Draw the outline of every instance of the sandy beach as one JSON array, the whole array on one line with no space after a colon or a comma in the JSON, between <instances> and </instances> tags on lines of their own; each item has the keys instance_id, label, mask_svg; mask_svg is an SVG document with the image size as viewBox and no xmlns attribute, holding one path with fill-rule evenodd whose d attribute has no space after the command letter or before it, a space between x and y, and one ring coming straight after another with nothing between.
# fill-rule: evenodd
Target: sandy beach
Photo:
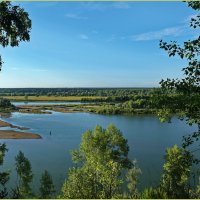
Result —
<instances>
[{"instance_id":1,"label":"sandy beach","mask_svg":"<svg viewBox=\"0 0 200 200\"><path fill-rule=\"evenodd\" d=\"M27 132L23 132L12 130L0 130L0 139L38 139L43 138L40 135L32 133ZM29 128L24 127L16 126L4 121L0 120L0 128L3 127L18 128L16 129L23 130L28 130Z\"/></svg>"},{"instance_id":2,"label":"sandy beach","mask_svg":"<svg viewBox=\"0 0 200 200\"><path fill-rule=\"evenodd\" d=\"M40 135L26 132L20 132L12 130L0 130L0 139L41 139L41 136Z\"/></svg>"},{"instance_id":3,"label":"sandy beach","mask_svg":"<svg viewBox=\"0 0 200 200\"><path fill-rule=\"evenodd\" d=\"M29 128L24 127L16 126L4 121L0 120L0 127L5 127L16 128L20 130L29 130Z\"/></svg>"}]
</instances>

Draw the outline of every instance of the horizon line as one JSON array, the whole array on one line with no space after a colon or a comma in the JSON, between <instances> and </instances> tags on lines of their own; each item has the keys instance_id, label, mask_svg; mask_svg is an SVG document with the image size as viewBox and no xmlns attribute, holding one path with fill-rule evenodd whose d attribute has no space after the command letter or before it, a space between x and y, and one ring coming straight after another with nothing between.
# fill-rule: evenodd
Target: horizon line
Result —
<instances>
[{"instance_id":1,"label":"horizon line","mask_svg":"<svg viewBox=\"0 0 200 200\"><path fill-rule=\"evenodd\" d=\"M85 89L89 88L94 89L121 89L119 88L126 89L130 89L139 88L137 89L150 88L148 89L153 88L160 88L158 87L0 87L0 89Z\"/></svg>"}]
</instances>

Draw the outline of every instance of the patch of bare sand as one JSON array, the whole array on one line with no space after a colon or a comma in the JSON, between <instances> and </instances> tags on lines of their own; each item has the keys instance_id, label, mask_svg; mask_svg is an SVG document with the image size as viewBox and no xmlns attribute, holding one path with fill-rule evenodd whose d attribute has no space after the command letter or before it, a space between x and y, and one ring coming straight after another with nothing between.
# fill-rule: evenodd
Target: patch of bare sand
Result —
<instances>
[{"instance_id":1,"label":"patch of bare sand","mask_svg":"<svg viewBox=\"0 0 200 200\"><path fill-rule=\"evenodd\" d=\"M0 139L41 139L42 137L38 134L31 133L25 132L20 132L12 130L0 130Z\"/></svg>"},{"instance_id":2,"label":"patch of bare sand","mask_svg":"<svg viewBox=\"0 0 200 200\"><path fill-rule=\"evenodd\" d=\"M16 126L4 121L0 120L0 127L7 127L16 128L20 130L29 130L29 128L24 127Z\"/></svg>"},{"instance_id":3,"label":"patch of bare sand","mask_svg":"<svg viewBox=\"0 0 200 200\"><path fill-rule=\"evenodd\" d=\"M38 139L43 138L38 134L37 134L26 132L22 132L11 130L0 130L0 139ZM18 128L16 129L23 130L28 130L29 128L24 127L16 126L4 121L0 120L0 128L3 127Z\"/></svg>"}]
</instances>

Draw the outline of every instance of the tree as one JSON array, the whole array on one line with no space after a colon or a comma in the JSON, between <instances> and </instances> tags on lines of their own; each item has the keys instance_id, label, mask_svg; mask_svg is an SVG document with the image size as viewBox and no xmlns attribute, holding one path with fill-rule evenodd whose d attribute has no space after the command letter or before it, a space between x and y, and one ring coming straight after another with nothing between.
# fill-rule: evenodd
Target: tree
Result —
<instances>
[{"instance_id":1,"label":"tree","mask_svg":"<svg viewBox=\"0 0 200 200\"><path fill-rule=\"evenodd\" d=\"M199 183L197 187L197 198L200 198L200 176L199 178Z\"/></svg>"},{"instance_id":2,"label":"tree","mask_svg":"<svg viewBox=\"0 0 200 200\"><path fill-rule=\"evenodd\" d=\"M192 156L193 157L190 152L183 148L181 148L176 145L175 145L171 148L166 149L165 162L163 166L163 174L161 177L160 184L156 187L151 187L147 188L142 192L141 197L141 198L146 199L177 199L196 198L198 192L195 191L190 187L189 182L191 173L192 159L193 161Z\"/></svg>"},{"instance_id":3,"label":"tree","mask_svg":"<svg viewBox=\"0 0 200 200\"><path fill-rule=\"evenodd\" d=\"M166 151L165 160L166 161L163 167L164 169L164 173L161 179L161 186L163 193L165 193L167 198L175 199L179 198L183 198L184 199L189 198L189 186L188 182L190 177L190 173L192 164L192 156L189 151L186 150L177 146L178 145L174 145L172 148L168 148Z\"/></svg>"},{"instance_id":4,"label":"tree","mask_svg":"<svg viewBox=\"0 0 200 200\"><path fill-rule=\"evenodd\" d=\"M39 189L40 191L40 198L45 199L47 199L52 198L55 192L55 190L52 178L48 171L46 170L45 170L40 180L40 184L41 184Z\"/></svg>"},{"instance_id":5,"label":"tree","mask_svg":"<svg viewBox=\"0 0 200 200\"><path fill-rule=\"evenodd\" d=\"M16 169L19 179L19 183L17 187L17 189L19 192L19 197L22 198L30 198L32 196L32 192L30 186L31 181L32 183L33 175L30 162L24 155L20 150L19 152L15 159L16 161Z\"/></svg>"},{"instance_id":6,"label":"tree","mask_svg":"<svg viewBox=\"0 0 200 200\"><path fill-rule=\"evenodd\" d=\"M128 153L129 149L126 138L124 140L122 133L113 125L109 125L105 131L101 126L96 126L93 132L89 130L83 134L81 144L79 149L72 152L72 159L75 164L75 167L71 168L68 174L68 178L65 182L62 189L62 198L113 198L122 197L122 184L125 178L123 172L124 172L133 167L133 163L128 159Z\"/></svg>"},{"instance_id":7,"label":"tree","mask_svg":"<svg viewBox=\"0 0 200 200\"><path fill-rule=\"evenodd\" d=\"M140 168L138 168L136 160L134 161L133 162L133 166L132 168L128 170L128 172L126 176L127 180L127 185L129 192L129 197L132 199L138 199L139 197L139 192L137 188L138 181L139 183L138 177L141 173L141 172Z\"/></svg>"},{"instance_id":8,"label":"tree","mask_svg":"<svg viewBox=\"0 0 200 200\"><path fill-rule=\"evenodd\" d=\"M6 186L5 186L9 179L9 172L0 172L0 198L6 198L8 194L8 192ZM0 145L0 165L3 165L4 158L5 156L5 152L8 151L6 147L5 143L1 144Z\"/></svg>"},{"instance_id":9,"label":"tree","mask_svg":"<svg viewBox=\"0 0 200 200\"><path fill-rule=\"evenodd\" d=\"M186 150L187 147L192 145L194 142L199 140L200 134L200 62L199 58L200 52L200 35L196 39L185 41L181 47L175 40L168 43L162 40L160 42L160 47L166 51L170 57L173 56L178 56L182 59L188 61L188 65L182 69L183 73L183 77L180 79L173 79L161 80L160 84L161 88L154 93L152 101L157 107L162 109L157 113L162 121L170 121L173 114L176 113L181 120L185 119L188 125L197 124L198 128L196 131L183 137L182 149L176 146L168 150L165 158L166 162L164 166L164 174L161 181L161 187L162 191L166 196L163 198L189 198L190 196L196 198L198 193L191 189L188 185L192 163L199 163L199 158L194 158L193 153L199 150L198 143L195 144L195 149L189 148ZM200 14L198 14L190 20L190 27L196 29L200 29ZM200 11L200 1L192 1L188 2L188 6L195 10Z\"/></svg>"},{"instance_id":10,"label":"tree","mask_svg":"<svg viewBox=\"0 0 200 200\"><path fill-rule=\"evenodd\" d=\"M164 191L160 188L162 187L153 187L155 188L151 187L147 187L149 188L145 188L141 195L141 198L144 199L167 199L167 196L165 192L162 192Z\"/></svg>"},{"instance_id":11,"label":"tree","mask_svg":"<svg viewBox=\"0 0 200 200\"><path fill-rule=\"evenodd\" d=\"M196 189L192 190L190 190L190 198L193 199L200 199L200 178L199 176L199 181Z\"/></svg>"},{"instance_id":12,"label":"tree","mask_svg":"<svg viewBox=\"0 0 200 200\"><path fill-rule=\"evenodd\" d=\"M10 101L10 100L4 98L0 98L0 108L8 108L13 107L13 106Z\"/></svg>"},{"instance_id":13,"label":"tree","mask_svg":"<svg viewBox=\"0 0 200 200\"><path fill-rule=\"evenodd\" d=\"M6 1L5 1L0 2L0 45L3 47L9 46L13 47L18 46L21 41L29 41L30 39L31 21L27 12L24 11L24 9L18 6L12 6L10 2ZM0 70L3 62L1 56L0 57Z\"/></svg>"},{"instance_id":14,"label":"tree","mask_svg":"<svg viewBox=\"0 0 200 200\"><path fill-rule=\"evenodd\" d=\"M28 97L27 93L24 97L26 103L27 101L28 103Z\"/></svg>"},{"instance_id":15,"label":"tree","mask_svg":"<svg viewBox=\"0 0 200 200\"><path fill-rule=\"evenodd\" d=\"M169 120L173 113L177 113L180 119L185 119L189 125L197 124L199 130L187 136L183 137L183 147L185 148L190 145L195 141L199 141L200 131L200 62L199 58L200 50L200 35L196 39L185 41L183 45L179 45L176 41L172 41L168 43L162 40L160 42L160 47L166 51L170 57L173 56L179 56L180 58L188 61L188 65L182 69L183 73L183 77L180 79L173 79L161 80L160 84L162 89L155 95L153 99L158 108L161 108L159 115L162 121ZM198 29L200 26L200 14L198 14L192 18L190 24L191 28ZM188 2L188 6L195 10L200 11L200 1L191 1L193 2Z\"/></svg>"}]
</instances>

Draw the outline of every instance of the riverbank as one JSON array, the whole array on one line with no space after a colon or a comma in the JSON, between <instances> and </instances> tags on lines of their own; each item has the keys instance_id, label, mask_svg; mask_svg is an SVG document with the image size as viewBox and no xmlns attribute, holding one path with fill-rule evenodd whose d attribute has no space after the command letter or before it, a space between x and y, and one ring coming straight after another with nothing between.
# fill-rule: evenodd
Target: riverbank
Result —
<instances>
[{"instance_id":1,"label":"riverbank","mask_svg":"<svg viewBox=\"0 0 200 200\"><path fill-rule=\"evenodd\" d=\"M131 100L127 100L122 98L112 98L104 97L104 98L97 96L40 96L5 96L10 100L17 102L27 102L25 105L21 104L16 105L13 107L13 111L9 111L12 112L30 113L35 114L51 114L51 111L67 113L76 112L89 112L99 114L113 115L124 114L156 114L157 108L151 104L149 97L134 97L133 96ZM28 102L36 102L31 105Z\"/></svg>"},{"instance_id":2,"label":"riverbank","mask_svg":"<svg viewBox=\"0 0 200 200\"><path fill-rule=\"evenodd\" d=\"M0 130L0 139L41 139L42 137L38 134L26 132L22 132L13 130ZM29 130L29 128L17 126L4 121L0 120L0 128L6 127L15 128L21 130Z\"/></svg>"},{"instance_id":3,"label":"riverbank","mask_svg":"<svg viewBox=\"0 0 200 200\"><path fill-rule=\"evenodd\" d=\"M39 134L35 134L26 132L22 132L11 130L0 130L0 139L40 139L42 138Z\"/></svg>"},{"instance_id":4,"label":"riverbank","mask_svg":"<svg viewBox=\"0 0 200 200\"><path fill-rule=\"evenodd\" d=\"M51 114L51 111L66 113L84 112L91 113L102 114L109 115L113 115L136 114L140 115L141 114L156 114L156 109L144 108L130 108L123 107L119 104L117 104L99 103L93 104L95 103L91 104L71 104L61 105L57 104L51 105L25 105L17 106L17 112L35 114Z\"/></svg>"},{"instance_id":5,"label":"riverbank","mask_svg":"<svg viewBox=\"0 0 200 200\"><path fill-rule=\"evenodd\" d=\"M62 101L60 102L65 101L72 101L77 102L75 101L80 101L85 100L83 101L90 100L88 101L93 100L99 101L98 100L106 99L108 97L94 96L27 96L29 97L21 96L2 96L2 97L10 100L11 101L23 101L21 102L28 101Z\"/></svg>"},{"instance_id":6,"label":"riverbank","mask_svg":"<svg viewBox=\"0 0 200 200\"><path fill-rule=\"evenodd\" d=\"M67 113L82 112L89 112L88 108L95 107L95 105L89 105L81 104L83 105L71 104L67 104L65 105L27 105L17 106L17 111L23 113L40 114L51 114L51 111Z\"/></svg>"},{"instance_id":7,"label":"riverbank","mask_svg":"<svg viewBox=\"0 0 200 200\"><path fill-rule=\"evenodd\" d=\"M29 128L23 127L18 126L10 124L10 123L0 120L0 128L3 127L18 128L16 129L23 130L29 130Z\"/></svg>"}]
</instances>

